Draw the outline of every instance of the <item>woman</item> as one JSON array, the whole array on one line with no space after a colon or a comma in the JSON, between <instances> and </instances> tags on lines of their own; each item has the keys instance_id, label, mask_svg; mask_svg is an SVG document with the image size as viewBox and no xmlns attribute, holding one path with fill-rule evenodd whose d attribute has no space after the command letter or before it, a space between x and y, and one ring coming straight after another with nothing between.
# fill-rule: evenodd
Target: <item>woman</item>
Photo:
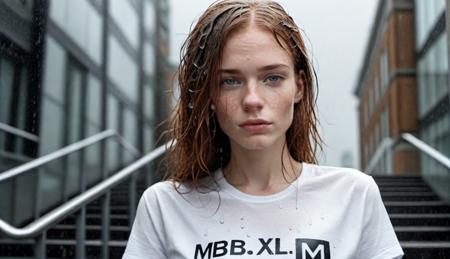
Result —
<instances>
[{"instance_id":1,"label":"woman","mask_svg":"<svg viewBox=\"0 0 450 259\"><path fill-rule=\"evenodd\" d=\"M179 71L180 98L172 117L169 135L178 142L170 148L168 158L169 180L153 185L142 196L124 258L260 258L401 258L403 253L383 205L378 188L371 177L352 169L318 166L314 154L321 141L316 128L313 70L299 29L290 16L276 2L235 0L217 1L207 9L187 38Z\"/></svg>"}]
</instances>

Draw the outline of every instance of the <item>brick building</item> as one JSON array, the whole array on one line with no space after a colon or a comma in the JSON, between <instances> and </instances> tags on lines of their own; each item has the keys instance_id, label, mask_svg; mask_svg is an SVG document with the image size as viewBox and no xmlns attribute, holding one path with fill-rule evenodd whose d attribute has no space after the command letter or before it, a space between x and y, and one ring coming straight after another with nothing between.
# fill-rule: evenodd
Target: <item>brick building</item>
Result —
<instances>
[{"instance_id":1,"label":"brick building","mask_svg":"<svg viewBox=\"0 0 450 259\"><path fill-rule=\"evenodd\" d=\"M378 6L375 19L371 32L356 88L354 93L359 98L360 156L362 169L369 173L417 174L420 169L419 153L411 147L405 144L395 146L392 150L389 146L403 132L419 134L419 126L417 118L417 98L416 67L414 1L404 0L380 0Z\"/></svg>"}]
</instances>

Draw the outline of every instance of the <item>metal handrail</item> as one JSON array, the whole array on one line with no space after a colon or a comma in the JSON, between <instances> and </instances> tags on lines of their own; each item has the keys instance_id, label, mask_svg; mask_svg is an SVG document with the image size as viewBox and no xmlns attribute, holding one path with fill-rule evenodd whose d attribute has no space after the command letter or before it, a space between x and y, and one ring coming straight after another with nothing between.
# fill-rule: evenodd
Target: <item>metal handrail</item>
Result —
<instances>
[{"instance_id":1,"label":"metal handrail","mask_svg":"<svg viewBox=\"0 0 450 259\"><path fill-rule=\"evenodd\" d=\"M450 170L450 159L443 154L437 150L413 135L409 133L402 133L399 138L394 141L389 138L385 138L382 143L376 151L375 154L369 162L367 167L363 170L367 173L371 173L375 166L379 161L381 159L382 155L386 150L390 149L402 141L406 141L422 152L429 156Z\"/></svg>"},{"instance_id":2,"label":"metal handrail","mask_svg":"<svg viewBox=\"0 0 450 259\"><path fill-rule=\"evenodd\" d=\"M88 203L103 195L112 188L125 180L133 174L138 172L138 170L164 153L168 147L176 143L172 141L155 149L135 162L121 170L117 173L68 201L23 228L17 228L0 219L0 232L11 238L20 239L34 237L66 217L84 206Z\"/></svg>"},{"instance_id":3,"label":"metal handrail","mask_svg":"<svg viewBox=\"0 0 450 259\"><path fill-rule=\"evenodd\" d=\"M0 122L0 130L4 131L11 134L24 138L37 143L38 141L39 143L39 137L26 131L22 130Z\"/></svg>"},{"instance_id":4,"label":"metal handrail","mask_svg":"<svg viewBox=\"0 0 450 259\"><path fill-rule=\"evenodd\" d=\"M19 166L0 173L0 182L7 180L27 172L44 164L48 163L57 159L75 152L94 144L98 142L111 137L115 137L118 139L119 143L123 145L125 149L137 156L141 153L129 143L121 136L114 130L106 130L96 134L80 141L72 144L46 155L24 164Z\"/></svg>"},{"instance_id":5,"label":"metal handrail","mask_svg":"<svg viewBox=\"0 0 450 259\"><path fill-rule=\"evenodd\" d=\"M404 133L402 134L401 135L402 139L408 142L417 148L421 151L429 156L450 170L450 159L443 154L424 142L413 135L409 133Z\"/></svg>"}]
</instances>

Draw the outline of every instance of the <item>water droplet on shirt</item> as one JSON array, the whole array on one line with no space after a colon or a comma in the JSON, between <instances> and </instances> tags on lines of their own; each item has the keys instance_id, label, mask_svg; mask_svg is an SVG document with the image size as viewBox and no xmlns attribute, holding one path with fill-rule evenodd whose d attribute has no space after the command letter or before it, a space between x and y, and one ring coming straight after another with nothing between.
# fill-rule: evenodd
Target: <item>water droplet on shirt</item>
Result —
<instances>
[{"instance_id":1,"label":"water droplet on shirt","mask_svg":"<svg viewBox=\"0 0 450 259\"><path fill-rule=\"evenodd\" d=\"M240 219L242 222L244 219L244 217L242 215Z\"/></svg>"},{"instance_id":2,"label":"water droplet on shirt","mask_svg":"<svg viewBox=\"0 0 450 259\"><path fill-rule=\"evenodd\" d=\"M220 224L224 224L224 220L222 219L218 222L220 222Z\"/></svg>"},{"instance_id":3,"label":"water droplet on shirt","mask_svg":"<svg viewBox=\"0 0 450 259\"><path fill-rule=\"evenodd\" d=\"M283 209L282 205L279 205L279 209Z\"/></svg>"},{"instance_id":4,"label":"water droplet on shirt","mask_svg":"<svg viewBox=\"0 0 450 259\"><path fill-rule=\"evenodd\" d=\"M245 229L245 226L243 225L241 225L241 229Z\"/></svg>"},{"instance_id":5,"label":"water droplet on shirt","mask_svg":"<svg viewBox=\"0 0 450 259\"><path fill-rule=\"evenodd\" d=\"M321 216L320 219L323 220L326 218L323 216Z\"/></svg>"},{"instance_id":6,"label":"water droplet on shirt","mask_svg":"<svg viewBox=\"0 0 450 259\"><path fill-rule=\"evenodd\" d=\"M293 229L293 227L289 227L289 231L292 231Z\"/></svg>"},{"instance_id":7,"label":"water droplet on shirt","mask_svg":"<svg viewBox=\"0 0 450 259\"><path fill-rule=\"evenodd\" d=\"M208 235L208 233L206 232L202 235L205 237L209 236Z\"/></svg>"},{"instance_id":8,"label":"water droplet on shirt","mask_svg":"<svg viewBox=\"0 0 450 259\"><path fill-rule=\"evenodd\" d=\"M249 238L252 236L249 234L246 235L248 239Z\"/></svg>"}]
</instances>

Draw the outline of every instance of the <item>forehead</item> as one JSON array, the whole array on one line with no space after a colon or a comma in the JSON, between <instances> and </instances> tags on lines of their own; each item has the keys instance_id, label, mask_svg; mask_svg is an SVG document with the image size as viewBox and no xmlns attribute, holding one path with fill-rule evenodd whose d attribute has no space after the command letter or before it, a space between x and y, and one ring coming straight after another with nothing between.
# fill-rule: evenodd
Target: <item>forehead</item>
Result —
<instances>
[{"instance_id":1,"label":"forehead","mask_svg":"<svg viewBox=\"0 0 450 259\"><path fill-rule=\"evenodd\" d=\"M221 67L234 66L246 66L254 64L263 66L269 63L282 63L293 67L293 58L287 47L281 46L275 38L272 32L256 26L250 26L245 29L233 33L226 42L223 50L221 62ZM279 43L284 44L284 41Z\"/></svg>"}]
</instances>

